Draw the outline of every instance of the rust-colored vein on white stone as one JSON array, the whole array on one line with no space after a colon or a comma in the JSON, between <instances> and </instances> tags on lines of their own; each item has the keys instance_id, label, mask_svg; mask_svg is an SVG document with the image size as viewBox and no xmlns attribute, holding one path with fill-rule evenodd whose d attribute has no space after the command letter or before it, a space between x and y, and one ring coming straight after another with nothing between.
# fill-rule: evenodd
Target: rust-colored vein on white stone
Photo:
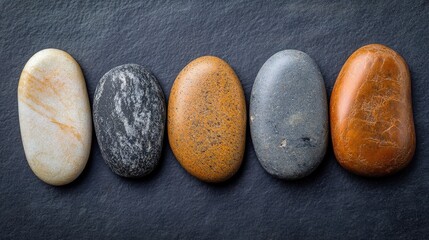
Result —
<instances>
[{"instance_id":1,"label":"rust-colored vein on white stone","mask_svg":"<svg viewBox=\"0 0 429 240\"><path fill-rule=\"evenodd\" d=\"M18 98L19 118L22 140L27 160L33 172L43 181L52 185L63 185L71 182L78 177L86 165L90 151L92 128L90 106L84 77L78 63L66 52L56 49L45 49L32 56L23 69L18 86Z\"/></svg>"}]
</instances>

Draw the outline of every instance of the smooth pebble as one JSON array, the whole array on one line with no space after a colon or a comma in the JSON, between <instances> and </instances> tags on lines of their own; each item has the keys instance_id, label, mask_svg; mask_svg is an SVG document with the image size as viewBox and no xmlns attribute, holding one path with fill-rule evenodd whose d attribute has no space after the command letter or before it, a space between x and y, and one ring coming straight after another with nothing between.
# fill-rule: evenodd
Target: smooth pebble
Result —
<instances>
[{"instance_id":1,"label":"smooth pebble","mask_svg":"<svg viewBox=\"0 0 429 240\"><path fill-rule=\"evenodd\" d=\"M148 70L140 65L132 64L125 64L112 69L101 78L96 89L93 106L93 112L95 131L102 155L105 161L112 171L120 176L136 178L145 176L152 172L159 163L163 145L163 140L166 116L166 109L164 95L156 77Z\"/></svg>"},{"instance_id":2,"label":"smooth pebble","mask_svg":"<svg viewBox=\"0 0 429 240\"><path fill-rule=\"evenodd\" d=\"M269 174L282 179L296 179L304 177L313 172L324 158L328 141L328 109L326 92L322 75L315 61L305 53L297 50L284 50L275 54L266 61L260 70L253 85L250 102L250 125L251 135L256 154L262 166Z\"/></svg>"},{"instance_id":3,"label":"smooth pebble","mask_svg":"<svg viewBox=\"0 0 429 240\"><path fill-rule=\"evenodd\" d=\"M91 148L92 128L90 106L84 77L78 63L66 52L56 49L45 49L32 56L23 69L18 86L18 103L20 128L25 154L28 162L35 175L45 182L52 185L63 185L71 182L77 178L83 170L87 162Z\"/></svg>"}]
</instances>

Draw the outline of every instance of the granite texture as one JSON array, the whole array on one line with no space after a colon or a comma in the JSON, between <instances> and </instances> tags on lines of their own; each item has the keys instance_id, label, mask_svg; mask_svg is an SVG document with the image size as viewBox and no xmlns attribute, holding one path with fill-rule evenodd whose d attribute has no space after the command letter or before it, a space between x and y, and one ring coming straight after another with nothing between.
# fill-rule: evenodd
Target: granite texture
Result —
<instances>
[{"instance_id":1,"label":"granite texture","mask_svg":"<svg viewBox=\"0 0 429 240\"><path fill-rule=\"evenodd\" d=\"M93 112L93 118L96 135L101 153L105 161L112 171L121 176L126 177L142 177L147 175L153 171L158 164L160 159L163 143L164 132L166 117L166 108L164 95L156 77L146 69L136 64L126 64L114 68L106 73L99 82L94 95Z\"/></svg>"},{"instance_id":2,"label":"granite texture","mask_svg":"<svg viewBox=\"0 0 429 240\"><path fill-rule=\"evenodd\" d=\"M251 136L257 157L264 169L273 176L283 179L293 180L307 176L315 170L325 155L328 142L328 108L326 92L322 74L313 59L304 52L296 50L284 50L273 55L263 64L256 77L251 94L249 111Z\"/></svg>"},{"instance_id":3,"label":"granite texture","mask_svg":"<svg viewBox=\"0 0 429 240\"><path fill-rule=\"evenodd\" d=\"M399 0L383 1L312 1L308 0L276 1L169 1L34 1L17 0L13 1L0 1L0 131L2 135L0 139L0 233L2 239L113 239L188 239L197 237L206 239L425 239L429 230L429 110L429 2L424 0L408 1ZM310 55L318 65L322 73L329 96L342 65L357 48L370 43L386 44L401 54L409 65L412 78L413 108L417 142L415 155L409 166L393 176L381 179L368 179L349 173L338 164L329 145L325 158L312 175L297 181L284 181L269 176L258 162L247 127L245 152L240 170L226 183L213 185L199 181L184 171L174 157L166 137L159 167L146 178L139 180L116 177L104 162L94 134L90 157L82 174L72 183L60 188L47 185L37 179L28 167L20 139L16 93L20 74L25 63L35 52L48 47L63 49L72 55L81 66L86 80L91 104L96 86L102 76L113 67L128 63L136 63L148 67L158 79L167 100L174 80L188 62L202 55L214 55L226 60L233 68L242 84L247 104L256 75L265 61L276 52L286 49L298 49Z\"/></svg>"}]
</instances>

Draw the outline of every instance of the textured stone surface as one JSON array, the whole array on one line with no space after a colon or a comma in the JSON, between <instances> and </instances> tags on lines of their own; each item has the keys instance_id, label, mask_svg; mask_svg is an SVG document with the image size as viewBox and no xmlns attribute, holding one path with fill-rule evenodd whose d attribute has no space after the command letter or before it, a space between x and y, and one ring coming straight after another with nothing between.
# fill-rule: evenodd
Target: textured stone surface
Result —
<instances>
[{"instance_id":1,"label":"textured stone surface","mask_svg":"<svg viewBox=\"0 0 429 240\"><path fill-rule=\"evenodd\" d=\"M2 239L143 239L226 239L426 239L429 226L429 122L428 93L429 59L429 5L426 0L405 1L401 0L381 1L366 0L354 1L314 1L302 0L280 1L246 1L240 0L218 1L129 1L76 1L37 1L15 0L0 2L0 100L0 154L0 233ZM83 70L91 103L96 86L103 74L112 68L127 63L144 64L156 75L167 98L176 76L189 61L203 55L216 55L228 61L240 79L248 104L252 87L259 69L270 56L283 49L298 49L307 53L316 61L322 73L329 96L337 76L347 57L360 47L373 42L384 43L399 52L408 63L412 77L412 93L417 142L415 155L409 166L393 176L374 180L357 176L344 170L335 160L332 147L328 147L326 157L312 175L297 181L282 181L270 176L264 171L256 157L249 130L246 135L246 146L242 165L234 177L222 184L206 184L197 180L185 171L175 159L165 135L162 159L158 168L141 182L114 176L103 160L94 133L92 148L88 163L80 177L70 185L60 188L54 188L36 180L26 161L20 138L16 95L19 76L25 63L35 52L48 47L64 49L75 58Z\"/></svg>"},{"instance_id":2,"label":"textured stone surface","mask_svg":"<svg viewBox=\"0 0 429 240\"><path fill-rule=\"evenodd\" d=\"M400 55L388 47L378 44L370 44L355 51L347 60L339 74L332 93L330 111L333 146L336 158L343 167L357 174L367 176L382 176L394 173L405 167L411 160L414 154L416 142L412 107L410 74L406 63Z\"/></svg>"},{"instance_id":3,"label":"textured stone surface","mask_svg":"<svg viewBox=\"0 0 429 240\"><path fill-rule=\"evenodd\" d=\"M253 86L250 101L250 123L251 135L256 154L263 168L273 176L284 179L296 179L304 177L313 172L323 159L326 151L328 136L328 109L326 91L322 75L317 65L312 58L303 52L296 50L284 50L275 54L266 61L258 73Z\"/></svg>"},{"instance_id":4,"label":"textured stone surface","mask_svg":"<svg viewBox=\"0 0 429 240\"><path fill-rule=\"evenodd\" d=\"M152 172L159 162L162 149L166 115L166 109L164 97L162 90L155 76L145 68L135 64L126 64L114 68L105 74L100 81L95 92L93 108L94 123L96 134L102 155L108 166L117 174L124 177L141 177L147 175Z\"/></svg>"},{"instance_id":5,"label":"textured stone surface","mask_svg":"<svg viewBox=\"0 0 429 240\"><path fill-rule=\"evenodd\" d=\"M168 109L168 132L170 145L178 161L190 174L201 180L209 182L220 182L228 179L237 172L241 164L244 152L246 129L246 107L243 90L240 82L234 71L226 62L219 58L211 56L203 56L192 61L180 72L175 81L171 90Z\"/></svg>"},{"instance_id":6,"label":"textured stone surface","mask_svg":"<svg viewBox=\"0 0 429 240\"><path fill-rule=\"evenodd\" d=\"M92 127L90 106L84 77L78 63L66 52L56 49L45 49L34 54L28 61L23 69L19 80L18 93L19 121L23 145L28 163L35 175L45 182L52 185L62 185L72 182L81 174L87 162L91 145Z\"/></svg>"}]
</instances>

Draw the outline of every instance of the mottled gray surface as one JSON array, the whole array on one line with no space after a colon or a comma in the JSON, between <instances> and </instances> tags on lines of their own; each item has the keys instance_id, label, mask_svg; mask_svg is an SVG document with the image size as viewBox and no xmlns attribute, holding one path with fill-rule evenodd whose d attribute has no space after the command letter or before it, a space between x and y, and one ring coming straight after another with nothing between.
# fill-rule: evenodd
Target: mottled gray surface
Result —
<instances>
[{"instance_id":1,"label":"mottled gray surface","mask_svg":"<svg viewBox=\"0 0 429 240\"><path fill-rule=\"evenodd\" d=\"M322 75L317 65L312 58L302 51L294 50L284 50L275 54L266 61L258 73L253 86L250 101L250 125L251 135L256 154L263 168L273 176L283 179L298 179L306 176L315 170L322 160L325 154L328 141L328 107L325 87Z\"/></svg>"},{"instance_id":2,"label":"mottled gray surface","mask_svg":"<svg viewBox=\"0 0 429 240\"><path fill-rule=\"evenodd\" d=\"M140 1L126 0L60 1L0 0L0 139L0 239L193 239L368 239L427 239L429 229L429 2L425 0L406 1L402 0L316 1L312 0L262 1L233 0L225 1L198 0L182 1ZM294 181L285 181L270 176L261 166L257 159L248 131L243 162L237 174L227 182L215 185L203 183L187 173L175 159L166 137L159 167L146 178L139 180L117 177L105 164L94 134L91 154L84 172L71 184L60 188L48 186L34 176L26 161L19 133L17 103L17 88L19 76L25 63L35 52L48 47L64 49L74 57L83 69L91 102L97 84L104 73L117 65L135 63L146 66L155 74L167 98L176 76L188 62L202 55L214 55L226 60L233 68L242 83L247 103L255 77L265 61L276 52L286 49L298 49L307 53L316 61L323 75L328 95L344 62L358 47L375 42L387 45L402 55L409 65L412 78L413 109L417 138L417 147L413 161L402 172L385 178L371 179L356 176L343 169L335 160L331 146L319 167L310 176Z\"/></svg>"},{"instance_id":3,"label":"mottled gray surface","mask_svg":"<svg viewBox=\"0 0 429 240\"><path fill-rule=\"evenodd\" d=\"M166 108L164 96L161 88L155 76L145 68L135 64L126 64L114 68L105 74L101 79L97 86L95 93L93 107L93 118L96 135L102 156L112 171L121 176L126 177L140 177L145 176L152 172L159 162L162 149L166 115Z\"/></svg>"}]
</instances>

